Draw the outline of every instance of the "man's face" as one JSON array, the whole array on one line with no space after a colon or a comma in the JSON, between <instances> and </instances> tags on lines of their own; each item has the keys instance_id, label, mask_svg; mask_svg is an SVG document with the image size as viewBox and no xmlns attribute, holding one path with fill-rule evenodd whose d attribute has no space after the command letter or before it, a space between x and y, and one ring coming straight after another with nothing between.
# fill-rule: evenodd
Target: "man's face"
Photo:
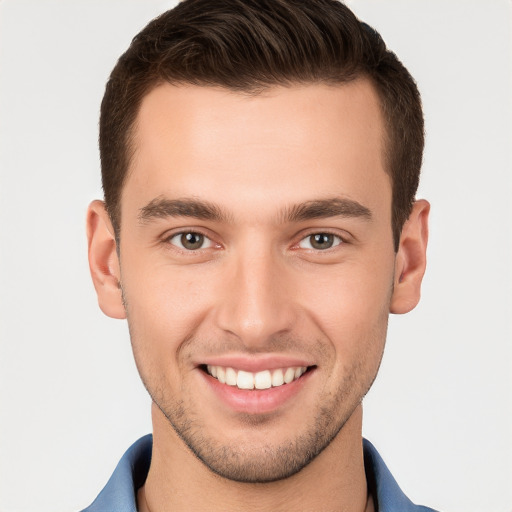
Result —
<instances>
[{"instance_id":1,"label":"man's face","mask_svg":"<svg viewBox=\"0 0 512 512\"><path fill-rule=\"evenodd\" d=\"M361 80L338 87L319 85L273 89L253 97L215 88L161 85L144 98L136 125L135 152L122 196L120 244L120 279L137 367L171 434L172 428L207 466L223 476L240 481L269 481L295 474L329 444L358 407L377 373L384 347L395 265L391 224L391 184L383 163L383 125L376 93L368 81Z\"/></svg>"}]
</instances>

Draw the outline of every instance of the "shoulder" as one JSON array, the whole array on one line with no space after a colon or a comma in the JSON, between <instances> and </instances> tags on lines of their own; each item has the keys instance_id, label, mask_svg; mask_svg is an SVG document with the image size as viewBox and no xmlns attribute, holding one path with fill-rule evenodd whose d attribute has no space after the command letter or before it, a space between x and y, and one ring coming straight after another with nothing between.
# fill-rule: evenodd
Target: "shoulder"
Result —
<instances>
[{"instance_id":1,"label":"shoulder","mask_svg":"<svg viewBox=\"0 0 512 512\"><path fill-rule=\"evenodd\" d=\"M93 503L81 512L99 512L112 511L133 512L137 512L136 499L136 492L145 482L149 469L151 459L152 441L152 435L147 435L135 442L125 453L119 462L108 482Z\"/></svg>"},{"instance_id":2,"label":"shoulder","mask_svg":"<svg viewBox=\"0 0 512 512\"><path fill-rule=\"evenodd\" d=\"M403 492L387 467L374 445L364 438L363 442L365 468L369 489L379 512L437 512L434 510L424 506L414 504Z\"/></svg>"}]
</instances>

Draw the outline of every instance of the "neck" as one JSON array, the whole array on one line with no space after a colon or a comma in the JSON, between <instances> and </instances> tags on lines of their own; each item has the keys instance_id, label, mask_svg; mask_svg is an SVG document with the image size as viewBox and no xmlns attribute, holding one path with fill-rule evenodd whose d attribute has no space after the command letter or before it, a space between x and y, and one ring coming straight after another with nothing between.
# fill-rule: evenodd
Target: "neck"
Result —
<instances>
[{"instance_id":1,"label":"neck","mask_svg":"<svg viewBox=\"0 0 512 512\"><path fill-rule=\"evenodd\" d=\"M243 510L262 511L287 510L319 510L319 503L321 510L355 512L364 512L372 509L373 505L368 496L364 466L361 429L362 425L362 408L358 407L332 442L309 464L293 476L275 482L254 484L235 482L216 475L197 459L174 431L158 409L153 405L153 448L151 466L145 485L140 489L137 497L139 512L177 512L195 510L221 511L226 512Z\"/></svg>"}]
</instances>

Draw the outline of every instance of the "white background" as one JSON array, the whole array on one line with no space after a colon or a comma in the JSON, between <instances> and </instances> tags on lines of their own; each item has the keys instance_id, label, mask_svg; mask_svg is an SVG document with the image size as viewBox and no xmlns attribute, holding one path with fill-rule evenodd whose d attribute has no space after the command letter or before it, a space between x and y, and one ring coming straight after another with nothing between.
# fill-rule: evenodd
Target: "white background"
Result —
<instances>
[{"instance_id":1,"label":"white background","mask_svg":"<svg viewBox=\"0 0 512 512\"><path fill-rule=\"evenodd\" d=\"M150 431L149 401L135 371L125 323L101 316L88 274L84 220L87 202L101 196L97 138L97 118L104 85L116 59L143 25L175 2L159 0L36 0L0 0L0 512L60 512L76 510L89 504L105 484L122 453L138 437ZM423 94L428 135L421 195L432 202L429 265L420 306L408 316L392 317L383 367L365 406L365 435L375 443L403 489L413 500L450 512L512 511L512 211L511 2L506 0L353 0L348 3L362 19L375 26L414 75Z\"/></svg>"}]
</instances>

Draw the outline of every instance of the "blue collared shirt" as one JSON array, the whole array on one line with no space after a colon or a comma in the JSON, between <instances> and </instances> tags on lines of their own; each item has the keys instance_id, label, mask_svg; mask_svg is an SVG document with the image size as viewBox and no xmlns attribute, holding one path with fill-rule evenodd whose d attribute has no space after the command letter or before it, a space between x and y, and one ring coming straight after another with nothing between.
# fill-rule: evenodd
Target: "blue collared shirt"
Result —
<instances>
[{"instance_id":1,"label":"blue collared shirt","mask_svg":"<svg viewBox=\"0 0 512 512\"><path fill-rule=\"evenodd\" d=\"M151 459L152 441L152 435L147 435L132 445L122 457L110 479L94 502L82 512L137 512L136 499L136 492L144 483L148 473ZM373 445L365 439L363 444L365 468L369 487L375 504L375 510L379 512L436 512L429 508L413 504L403 493Z\"/></svg>"}]
</instances>

